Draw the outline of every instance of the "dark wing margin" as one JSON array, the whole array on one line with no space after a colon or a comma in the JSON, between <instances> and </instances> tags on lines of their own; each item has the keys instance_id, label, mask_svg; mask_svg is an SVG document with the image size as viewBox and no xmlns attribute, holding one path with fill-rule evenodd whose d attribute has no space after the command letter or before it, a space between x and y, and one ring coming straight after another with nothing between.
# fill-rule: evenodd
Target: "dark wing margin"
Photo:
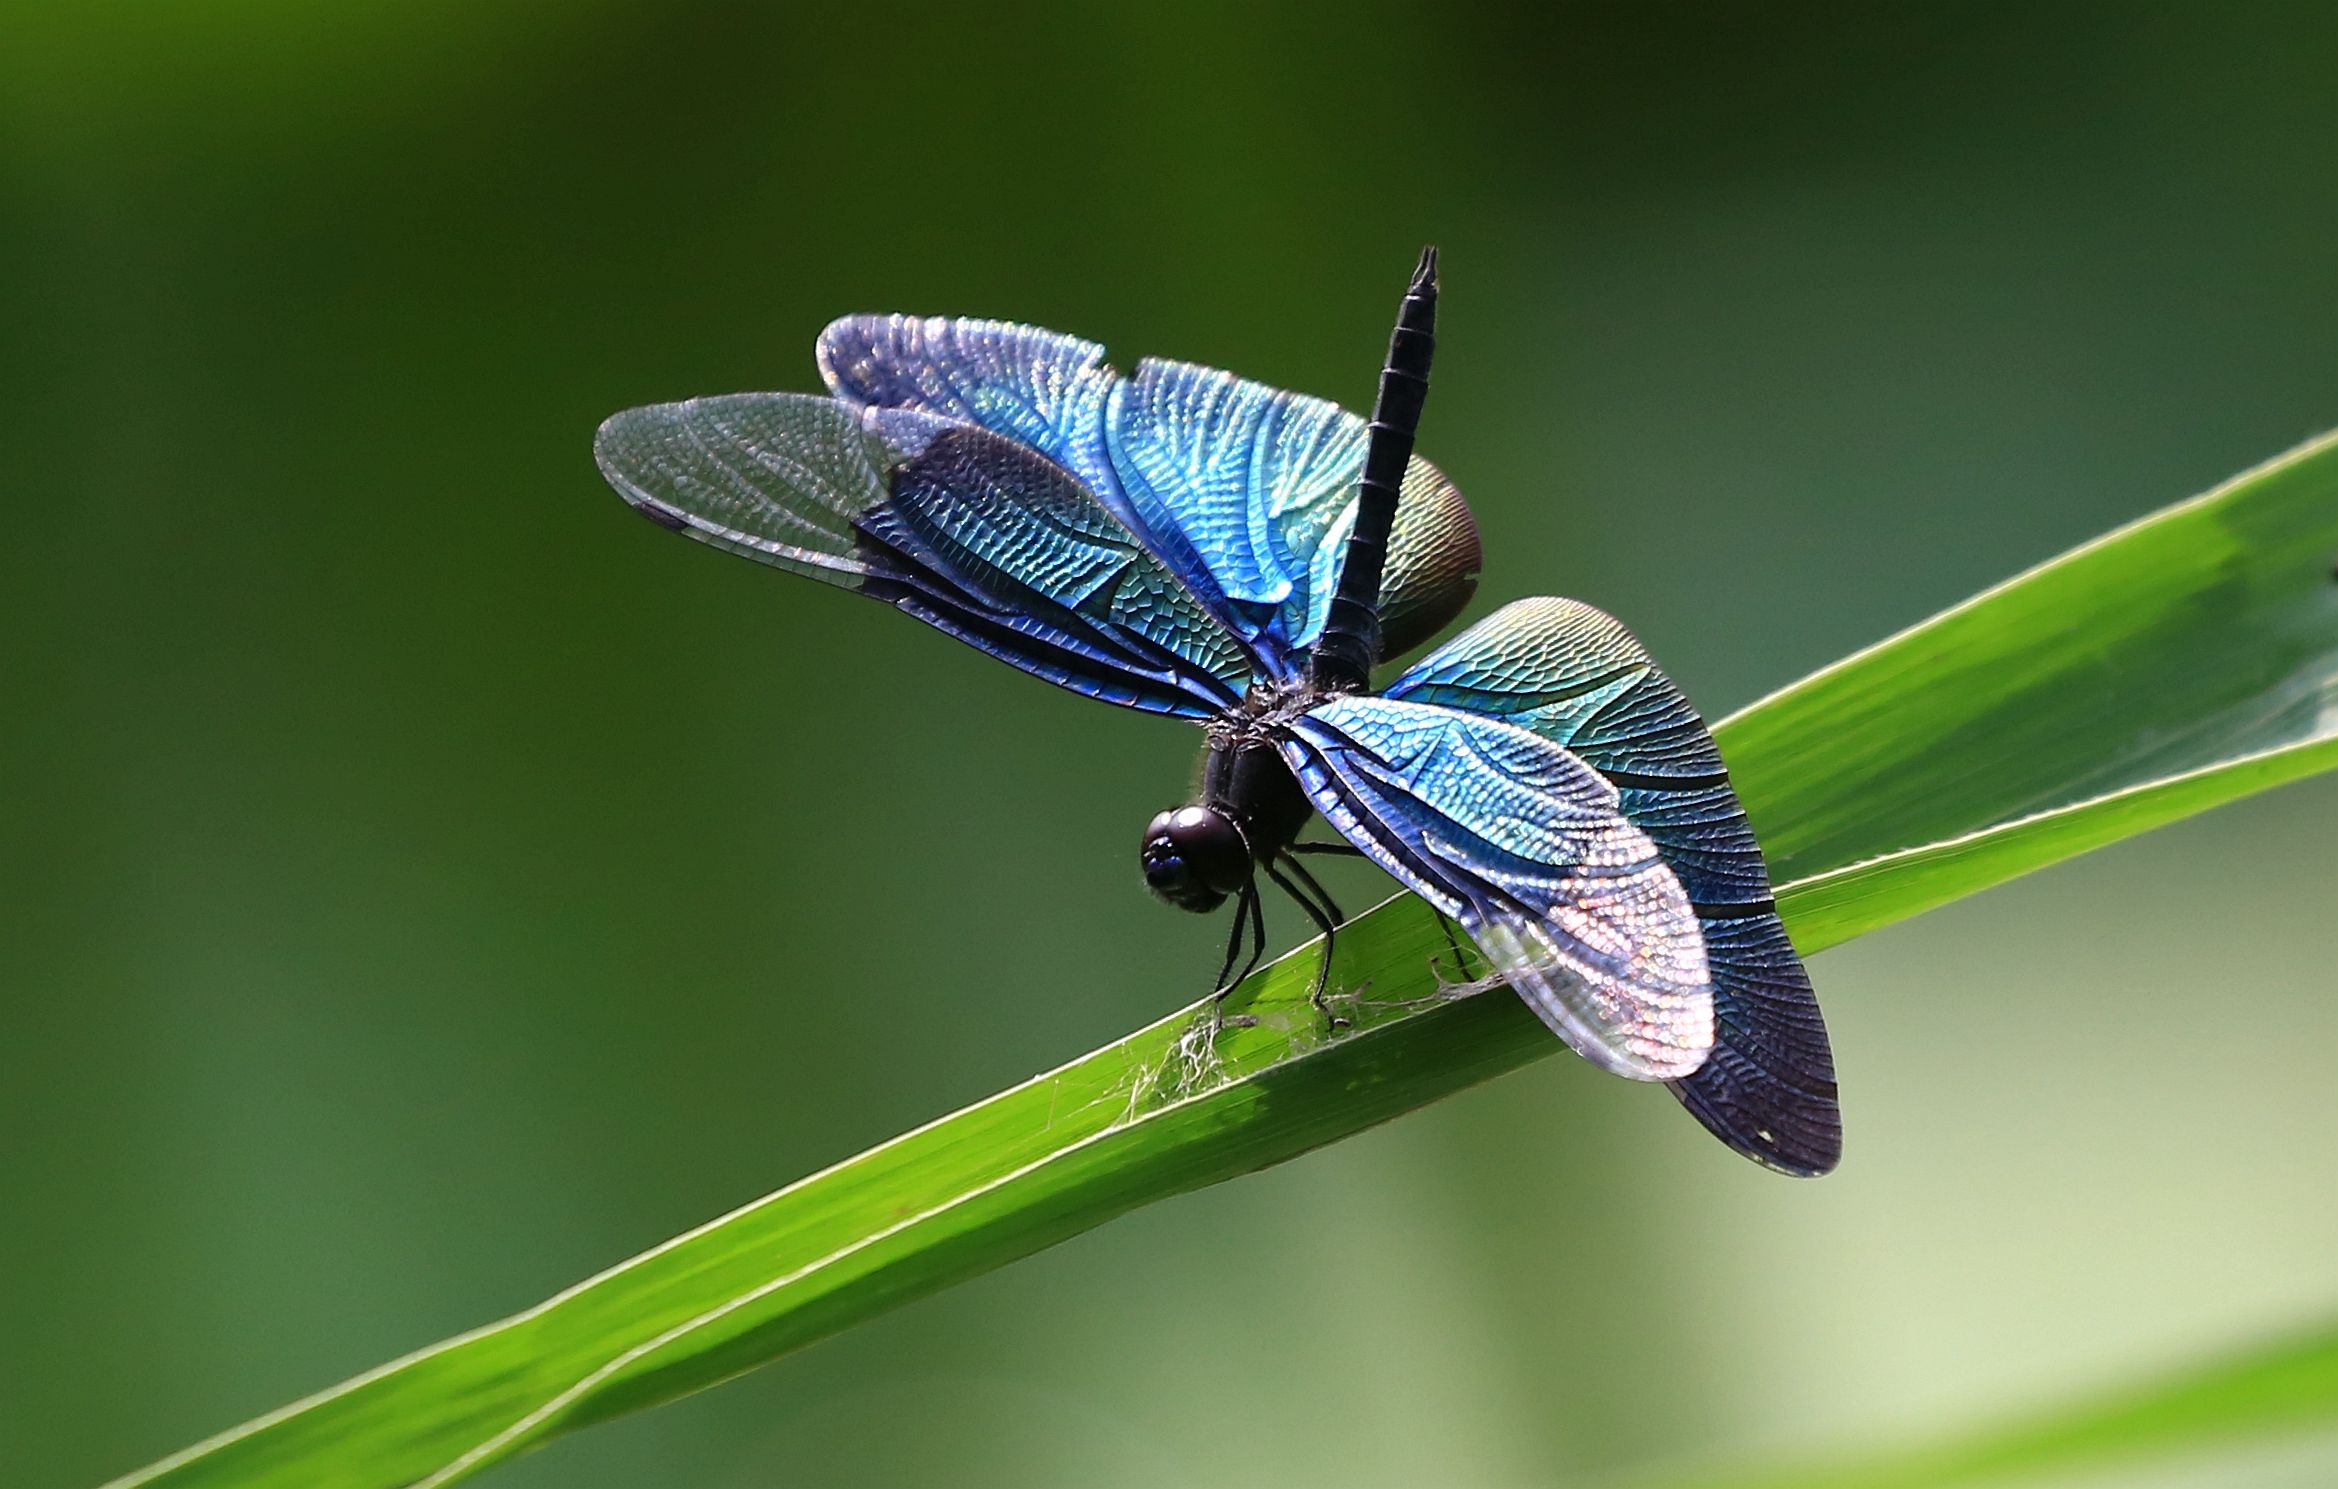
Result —
<instances>
[{"instance_id":1,"label":"dark wing margin","mask_svg":"<svg viewBox=\"0 0 2338 1489\"><path fill-rule=\"evenodd\" d=\"M1703 1064L1713 1038L1705 944L1682 887L1646 835L1622 817L1614 789L1568 751L1516 726L1434 705L1346 695L1319 704L1291 722L1277 743L1312 801L1339 832L1432 905L1458 919L1510 985L1565 1042L1596 1065L1636 1080L1675 1080Z\"/></svg>"},{"instance_id":2,"label":"dark wing margin","mask_svg":"<svg viewBox=\"0 0 2338 1489\"><path fill-rule=\"evenodd\" d=\"M1801 1177L1828 1173L1840 1160L1842 1133L1835 1074L1827 1032L1806 971L1775 909L1765 861L1709 731L1684 696L1622 625L1596 608L1571 600L1536 597L1506 606L1429 655L1388 688L1387 695L1507 720L1572 751L1616 786L1623 813L1647 834L1688 893L1702 927L1711 972L1716 1024L1714 1051L1700 1070L1672 1084L1675 1094L1717 1137L1764 1165Z\"/></svg>"},{"instance_id":3,"label":"dark wing margin","mask_svg":"<svg viewBox=\"0 0 2338 1489\"><path fill-rule=\"evenodd\" d=\"M907 411L864 409L809 394L749 393L627 410L604 423L595 440L596 459L613 488L652 520L717 547L875 597L1019 668L1088 696L1148 711L1206 719L1241 697L1251 674L1246 651L1077 479L1027 446L954 419Z\"/></svg>"}]
</instances>

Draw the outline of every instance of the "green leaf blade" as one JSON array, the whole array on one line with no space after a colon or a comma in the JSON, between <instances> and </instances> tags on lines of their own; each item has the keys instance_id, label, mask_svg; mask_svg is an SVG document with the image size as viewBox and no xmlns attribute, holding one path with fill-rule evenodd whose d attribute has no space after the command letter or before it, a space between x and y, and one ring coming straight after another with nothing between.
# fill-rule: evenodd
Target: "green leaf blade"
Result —
<instances>
[{"instance_id":1,"label":"green leaf blade","mask_svg":"<svg viewBox=\"0 0 2338 1489\"><path fill-rule=\"evenodd\" d=\"M1750 1477L1728 1474L1694 1480L1699 1489L1960 1489L2007 1482L2038 1483L2041 1477L2104 1468L2154 1457L2327 1428L2338 1415L2338 1332L2327 1330L2276 1342L2169 1378L2067 1404L2009 1423L1874 1456Z\"/></svg>"},{"instance_id":2,"label":"green leaf blade","mask_svg":"<svg viewBox=\"0 0 2338 1489\"><path fill-rule=\"evenodd\" d=\"M1319 949L1301 948L1244 984L1218 1037L1201 1005L762 1199L500 1323L424 1351L154 1465L119 1484L370 1489L454 1482L566 1429L701 1389L903 1302L1036 1251L1138 1206L1285 1160L1562 1049L1515 998L1458 996L1441 933L1421 903L1400 896L1342 929L1338 975L1355 1029L1333 1039L1307 1002ZM2338 763L2338 441L2325 439L2042 566L1751 707L1716 731L1773 864L1801 876L1779 892L1790 930L1807 952L2231 798Z\"/></svg>"},{"instance_id":3,"label":"green leaf blade","mask_svg":"<svg viewBox=\"0 0 2338 1489\"><path fill-rule=\"evenodd\" d=\"M2338 693L2338 441L2325 436L2215 489L2086 544L1760 701L1716 731L1777 877L1798 879L2247 755L2328 735Z\"/></svg>"},{"instance_id":4,"label":"green leaf blade","mask_svg":"<svg viewBox=\"0 0 2338 1489\"><path fill-rule=\"evenodd\" d=\"M1859 862L1785 886L1780 899L1798 948L1808 956L1880 927L2100 847L2278 785L2338 767L2338 739L2322 737L2207 767L2168 779L2147 782L1960 837Z\"/></svg>"}]
</instances>

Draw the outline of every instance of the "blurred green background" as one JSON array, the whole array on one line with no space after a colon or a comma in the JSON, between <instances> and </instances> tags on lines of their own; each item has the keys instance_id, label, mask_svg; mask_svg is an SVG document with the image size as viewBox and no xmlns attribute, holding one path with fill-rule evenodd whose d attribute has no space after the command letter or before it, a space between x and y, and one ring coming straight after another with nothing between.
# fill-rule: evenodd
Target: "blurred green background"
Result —
<instances>
[{"instance_id":1,"label":"blurred green background","mask_svg":"<svg viewBox=\"0 0 2338 1489\"><path fill-rule=\"evenodd\" d=\"M1775 5L886 7L124 0L13 7L0 65L0 420L6 434L0 756L0 1481L81 1486L549 1292L759 1193L1121 1033L1203 990L1219 932L1148 901L1133 865L1139 827L1186 788L1192 732L1055 693L873 606L682 543L629 515L591 468L591 428L619 406L698 393L815 386L811 338L836 313L890 309L1011 316L1367 404L1398 287L1423 239L1446 250L1441 363L1423 445L1471 494L1490 546L1480 603L1567 592L1626 616L1713 717L1985 584L2338 423L2338 10L2326 5ZM1155 1208L680 1405L570 1438L491 1479L516 1486L1572 1485L1938 1433L2338 1313L2336 782L2320 782L2104 853L1826 956L1814 967L1843 1072L1851 1152L1839 1176L1794 1184L1731 1157L1665 1097L1557 1059L1285 1169ZM2306 1442L2150 1483L2327 1484L2338 1444ZM1676 1296L1620 1295L1604 1258L1654 1250L1702 1280Z\"/></svg>"}]
</instances>

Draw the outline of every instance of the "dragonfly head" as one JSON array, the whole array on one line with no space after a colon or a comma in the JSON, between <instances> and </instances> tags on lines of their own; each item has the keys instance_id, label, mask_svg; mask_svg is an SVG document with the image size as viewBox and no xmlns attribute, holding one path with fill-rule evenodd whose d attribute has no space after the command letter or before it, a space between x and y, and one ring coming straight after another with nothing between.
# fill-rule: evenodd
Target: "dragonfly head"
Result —
<instances>
[{"instance_id":1,"label":"dragonfly head","mask_svg":"<svg viewBox=\"0 0 2338 1489\"><path fill-rule=\"evenodd\" d=\"M1211 806L1190 805L1161 812L1148 825L1141 850L1141 863L1148 887L1159 899L1196 913L1210 912L1251 879L1252 863L1249 847L1237 824L1225 813Z\"/></svg>"}]
</instances>

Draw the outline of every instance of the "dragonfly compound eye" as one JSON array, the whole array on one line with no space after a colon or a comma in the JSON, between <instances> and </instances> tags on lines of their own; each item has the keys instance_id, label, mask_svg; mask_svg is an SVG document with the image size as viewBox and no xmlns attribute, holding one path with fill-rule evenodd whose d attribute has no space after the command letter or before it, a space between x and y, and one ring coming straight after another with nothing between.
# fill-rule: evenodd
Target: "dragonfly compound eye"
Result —
<instances>
[{"instance_id":1,"label":"dragonfly compound eye","mask_svg":"<svg viewBox=\"0 0 2338 1489\"><path fill-rule=\"evenodd\" d=\"M1232 821L1214 807L1188 806L1159 813L1148 826L1140 854L1147 885L1161 900L1197 913L1213 910L1250 877L1248 846Z\"/></svg>"}]
</instances>

